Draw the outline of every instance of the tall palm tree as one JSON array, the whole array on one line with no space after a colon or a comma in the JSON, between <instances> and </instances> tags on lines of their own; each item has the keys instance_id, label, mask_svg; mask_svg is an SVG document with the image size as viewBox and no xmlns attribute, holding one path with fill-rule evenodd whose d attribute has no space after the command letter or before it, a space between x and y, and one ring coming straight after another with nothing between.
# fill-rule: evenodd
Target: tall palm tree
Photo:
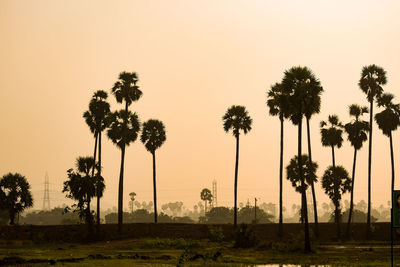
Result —
<instances>
[{"instance_id":1,"label":"tall palm tree","mask_svg":"<svg viewBox=\"0 0 400 267\"><path fill-rule=\"evenodd\" d=\"M300 179L299 170L299 159L297 155L291 159L289 164L286 168L287 172L287 178L292 184L296 191L302 194L307 190L308 186L317 181L316 170L317 172L318 164L315 162L309 162L309 155L303 154L301 159L302 169L303 174L302 177L303 180ZM304 222L305 209L302 206L301 213L301 221Z\"/></svg>"},{"instance_id":2,"label":"tall palm tree","mask_svg":"<svg viewBox=\"0 0 400 267\"><path fill-rule=\"evenodd\" d=\"M123 179L124 169L125 147L136 140L138 136L140 129L140 124L138 116L136 113L132 113L128 110L119 110L111 113L108 118L109 126L107 133L108 136L112 141L115 144L121 149L121 163L120 172L118 202L118 230L120 234L122 227L122 201L121 197L123 196Z\"/></svg>"},{"instance_id":3,"label":"tall palm tree","mask_svg":"<svg viewBox=\"0 0 400 267\"><path fill-rule=\"evenodd\" d=\"M282 81L282 86L285 94L289 95L290 114L290 118L293 124L298 126L298 154L299 174L300 180L303 184L302 187L305 188L303 175L302 152L302 119L306 112L309 101L308 100L309 94L313 93L315 87L319 85L319 82L311 70L306 67L297 66L285 71L283 80ZM304 213L305 252L310 252L311 250L309 231L308 219L307 202L305 190L302 193L302 205Z\"/></svg>"},{"instance_id":4,"label":"tall palm tree","mask_svg":"<svg viewBox=\"0 0 400 267\"><path fill-rule=\"evenodd\" d=\"M364 66L361 73L361 77L359 82L359 86L364 93L365 93L370 104L370 118L369 125L370 123L369 136L369 143L368 166L368 200L367 223L367 228L366 235L369 240L371 233L371 176L372 152L372 148L373 108L374 100L378 98L382 95L383 91L382 85L387 84L386 71L382 68L373 64L374 65Z\"/></svg>"},{"instance_id":5,"label":"tall palm tree","mask_svg":"<svg viewBox=\"0 0 400 267\"><path fill-rule=\"evenodd\" d=\"M307 135L308 151L309 161L312 162L312 151L311 147L310 126L310 120L313 115L320 113L321 103L321 96L323 89L319 81L315 80L314 82L310 84L307 96L305 100L305 117L306 121ZM313 200L314 216L315 235L318 237L319 236L318 217L317 204L314 183L312 180L311 184L311 188Z\"/></svg>"},{"instance_id":6,"label":"tall palm tree","mask_svg":"<svg viewBox=\"0 0 400 267\"><path fill-rule=\"evenodd\" d=\"M351 185L349 214L347 226L346 235L348 238L350 235L350 230L353 210L354 204L353 200L354 192L354 187L357 151L362 148L363 143L367 140L368 136L367 136L369 129L369 122L359 119L363 114L368 113L368 107L362 107L356 104L349 105L349 115L355 119L345 125L345 130L348 136L348 139L354 148L354 155L352 172Z\"/></svg>"},{"instance_id":7,"label":"tall palm tree","mask_svg":"<svg viewBox=\"0 0 400 267\"><path fill-rule=\"evenodd\" d=\"M206 217L207 209L207 201L210 202L212 201L212 194L210 190L206 188L205 188L201 191L200 195L201 199L205 202L205 208L204 213L205 211L205 215Z\"/></svg>"},{"instance_id":8,"label":"tall palm tree","mask_svg":"<svg viewBox=\"0 0 400 267\"><path fill-rule=\"evenodd\" d=\"M379 128L382 130L383 134L389 137L390 144L391 166L391 173L392 177L391 184L391 189L392 195L394 189L395 175L394 156L393 149L392 132L396 130L400 125L400 104L393 104L394 95L387 93L383 93L377 100L378 106L385 109L379 113L375 114L375 120L377 123ZM393 194L391 198L393 199Z\"/></svg>"},{"instance_id":9,"label":"tall palm tree","mask_svg":"<svg viewBox=\"0 0 400 267\"><path fill-rule=\"evenodd\" d=\"M233 135L236 139L236 154L235 171L234 194L234 227L238 226L237 225L237 190L238 176L239 154L239 139L241 131L246 134L252 129L251 124L252 126L252 120L244 106L233 105L228 109L223 117L223 127L226 133L232 130Z\"/></svg>"},{"instance_id":10,"label":"tall palm tree","mask_svg":"<svg viewBox=\"0 0 400 267\"><path fill-rule=\"evenodd\" d=\"M158 120L151 119L144 123L143 124L141 138L141 142L145 145L146 149L152 154L153 162L153 186L154 208L154 220L157 224L157 206L156 183L156 160L155 153L157 149L161 147L166 140L166 133L164 124Z\"/></svg>"},{"instance_id":11,"label":"tall palm tree","mask_svg":"<svg viewBox=\"0 0 400 267\"><path fill-rule=\"evenodd\" d=\"M134 102L139 100L142 95L142 92L137 85L138 79L138 75L134 72L121 72L119 75L119 79L114 85L111 90L119 104L125 102L125 113L118 112L120 118L124 118L124 121L118 123L123 131L128 130L129 126L125 126L122 124L129 124L128 119L130 118L134 119L130 123L132 127L131 129L133 134L132 136L127 132L119 132L119 138L115 139L119 146L121 150L121 164L119 181L118 194L118 232L121 233L122 229L123 203L123 172L124 168L125 146L131 142L136 140L138 132L140 129L140 125L135 123L140 123L136 114L132 115L128 110L128 107ZM118 118L118 116L114 116L114 118Z\"/></svg>"},{"instance_id":12,"label":"tall palm tree","mask_svg":"<svg viewBox=\"0 0 400 267\"><path fill-rule=\"evenodd\" d=\"M332 201L335 207L335 221L337 225L337 238L340 238L341 232L340 228L341 218L340 201L344 193L350 191L351 185L351 181L347 171L344 167L339 165L340 166L329 166L325 172L322 178L322 186L326 193Z\"/></svg>"},{"instance_id":13,"label":"tall palm tree","mask_svg":"<svg viewBox=\"0 0 400 267\"><path fill-rule=\"evenodd\" d=\"M280 156L279 179L279 226L278 235L281 236L283 235L283 162L284 130L284 119L287 119L290 115L288 97L283 90L281 84L277 83L270 87L272 88L268 91L267 96L268 97L267 104L269 108L269 114L273 116L278 116L280 121Z\"/></svg>"},{"instance_id":14,"label":"tall palm tree","mask_svg":"<svg viewBox=\"0 0 400 267\"><path fill-rule=\"evenodd\" d=\"M93 133L95 137L94 155L93 157L96 162L96 156L97 144L98 146L98 183L96 187L97 207L96 217L97 227L99 227L100 223L100 199L104 190L104 181L102 181L101 170L101 144L102 133L107 127L107 122L106 118L110 111L110 104L106 100L108 96L107 91L99 90L94 93L92 98L89 104L89 110L84 113L83 116L92 133ZM92 176L94 175L95 163L92 169ZM96 229L99 230L99 228Z\"/></svg>"},{"instance_id":15,"label":"tall palm tree","mask_svg":"<svg viewBox=\"0 0 400 267\"><path fill-rule=\"evenodd\" d=\"M335 153L334 149L335 147L339 148L342 146L343 140L342 136L343 130L342 130L344 126L342 124L339 120L338 116L336 115L329 115L328 120L327 122L323 121L321 121L320 125L321 131L321 139L322 145L327 147L331 147L332 155L332 163L333 171L335 168Z\"/></svg>"}]
</instances>

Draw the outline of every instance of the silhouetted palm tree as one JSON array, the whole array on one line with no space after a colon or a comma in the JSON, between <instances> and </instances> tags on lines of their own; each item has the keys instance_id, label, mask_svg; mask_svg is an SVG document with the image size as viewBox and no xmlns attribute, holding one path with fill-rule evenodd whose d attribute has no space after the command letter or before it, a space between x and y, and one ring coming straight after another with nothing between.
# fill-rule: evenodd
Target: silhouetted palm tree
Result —
<instances>
[{"instance_id":1,"label":"silhouetted palm tree","mask_svg":"<svg viewBox=\"0 0 400 267\"><path fill-rule=\"evenodd\" d=\"M205 215L206 217L207 209L207 200L210 203L212 200L212 194L210 190L206 188L204 188L201 192L200 196L201 198L205 203Z\"/></svg>"},{"instance_id":2,"label":"silhouetted palm tree","mask_svg":"<svg viewBox=\"0 0 400 267\"><path fill-rule=\"evenodd\" d=\"M238 226L237 225L237 189L238 175L239 153L239 140L241 130L245 135L251 130L252 120L244 106L232 105L227 111L223 117L223 127L226 133L232 130L233 135L236 139L236 154L235 171L234 194L234 227Z\"/></svg>"},{"instance_id":3,"label":"silhouetted palm tree","mask_svg":"<svg viewBox=\"0 0 400 267\"><path fill-rule=\"evenodd\" d=\"M370 128L369 133L369 144L368 167L368 200L367 223L367 230L366 235L369 240L371 232L371 175L372 147L372 143L373 111L373 103L376 98L380 97L383 92L382 84L384 86L387 82L386 73L384 69L374 64L368 66L364 66L362 70L361 77L359 82L359 86L363 92L367 95L367 99L370 104L370 119L369 124Z\"/></svg>"},{"instance_id":4,"label":"silhouetted palm tree","mask_svg":"<svg viewBox=\"0 0 400 267\"><path fill-rule=\"evenodd\" d=\"M98 175L98 179L99 183L96 187L97 205L96 219L98 228L100 223L100 199L104 190L104 181L102 181L101 170L101 150L102 144L101 140L102 136L102 132L107 128L107 122L106 118L110 111L110 105L106 100L108 96L106 92L102 90L97 90L94 94L89 104L89 110L84 113L83 116L92 133L94 134L95 138L94 154L93 158L96 163L96 157L97 143L98 145L98 168L99 166ZM92 177L94 174L95 164L93 165L92 172Z\"/></svg>"},{"instance_id":5,"label":"silhouetted palm tree","mask_svg":"<svg viewBox=\"0 0 400 267\"><path fill-rule=\"evenodd\" d=\"M284 77L282 81L282 84L285 94L289 95L290 113L290 118L293 124L298 126L298 147L299 169L299 175L301 181L304 182L303 175L303 167L301 155L302 155L302 120L307 110L309 94L313 94L315 87L319 86L319 81L312 72L306 67L297 66L285 71ZM305 230L304 228L305 240L305 251L310 253L311 249L309 234L308 215L306 194L304 190L302 194L302 205L304 212ZM304 189L305 185L303 185Z\"/></svg>"},{"instance_id":6,"label":"silhouetted palm tree","mask_svg":"<svg viewBox=\"0 0 400 267\"><path fill-rule=\"evenodd\" d=\"M290 115L290 108L288 100L288 96L284 92L282 86L278 82L274 85L270 87L272 88L268 91L267 96L268 97L267 104L269 108L269 114L273 116L279 116L280 124L280 156L279 179L279 226L278 235L281 236L283 235L283 191L282 193L283 187L283 152L284 138L283 140L284 134L284 119L287 119Z\"/></svg>"},{"instance_id":7,"label":"silhouetted palm tree","mask_svg":"<svg viewBox=\"0 0 400 267\"><path fill-rule=\"evenodd\" d=\"M312 163L312 151L311 146L310 127L309 123L312 115L320 113L321 101L321 96L323 89L319 81L317 80L309 86L309 92L306 97L305 102L305 113L307 132L308 154L309 158ZM311 182L311 188L313 200L314 216L315 235L318 237L319 235L318 218L317 203L315 191L314 182Z\"/></svg>"},{"instance_id":8,"label":"silhouetted palm tree","mask_svg":"<svg viewBox=\"0 0 400 267\"><path fill-rule=\"evenodd\" d=\"M321 130L321 141L323 146L327 147L331 147L332 155L332 162L333 170L335 167L335 155L334 148L336 147L340 148L342 146L343 140L342 136L343 130L342 130L344 126L342 124L339 120L338 116L336 115L329 115L328 120L327 122L323 121L322 120L320 124Z\"/></svg>"},{"instance_id":9,"label":"silhouetted palm tree","mask_svg":"<svg viewBox=\"0 0 400 267\"><path fill-rule=\"evenodd\" d=\"M165 127L162 122L158 120L151 119L144 123L143 125L141 137L141 142L145 145L146 149L152 154L153 162L153 186L154 208L154 218L156 224L157 222L157 206L156 183L156 160L155 153L157 149L161 147L166 140L166 136Z\"/></svg>"},{"instance_id":10,"label":"silhouetted palm tree","mask_svg":"<svg viewBox=\"0 0 400 267\"><path fill-rule=\"evenodd\" d=\"M286 167L287 173L287 178L292 184L296 191L302 194L305 192L310 185L317 181L316 170L317 172L318 165L315 161L311 163L307 154L303 154L301 159L302 169L303 174L300 178L298 155L294 156L290 161L289 165ZM301 221L304 222L305 216L305 210L303 206L301 209Z\"/></svg>"},{"instance_id":11,"label":"silhouetted palm tree","mask_svg":"<svg viewBox=\"0 0 400 267\"><path fill-rule=\"evenodd\" d=\"M119 198L123 196L123 179L124 169L125 147L136 140L138 136L140 129L140 124L138 116L136 113L132 113L129 111L123 110L119 110L121 111L116 111L110 114L108 118L109 123L109 127L107 131L107 135L112 141L115 144L121 149L121 163L120 172L118 202L119 206L118 213L118 231L121 232L122 228L122 199Z\"/></svg>"},{"instance_id":12,"label":"silhouetted palm tree","mask_svg":"<svg viewBox=\"0 0 400 267\"><path fill-rule=\"evenodd\" d=\"M362 107L356 104L349 105L349 113L351 117L354 117L354 120L350 122L345 125L345 130L348 135L348 139L354 148L354 155L352 172L351 185L351 192L350 201L349 214L346 233L346 236L349 237L354 204L353 200L354 192L354 187L357 151L361 148L363 144L368 138L367 134L369 130L369 123L366 121L360 120L360 118L364 113L368 113L368 107Z\"/></svg>"},{"instance_id":13,"label":"silhouetted palm tree","mask_svg":"<svg viewBox=\"0 0 400 267\"><path fill-rule=\"evenodd\" d=\"M114 143L118 143L118 145L121 149L121 164L119 181L118 196L118 230L120 234L122 227L123 205L123 172L124 166L125 146L132 142L136 140L140 127L138 118L136 114L132 116L128 111L128 107L134 102L140 99L142 92L137 85L138 79L138 75L134 72L131 73L127 72L121 72L119 75L119 80L116 82L111 90L115 96L118 103L122 103L125 102L125 113L118 112L119 116L114 116L115 119L119 117L124 119L124 121L119 121L118 124L122 132L120 132L116 135L112 134L115 138L110 137ZM128 118L132 118L131 125L132 135L129 133L124 133L124 131L131 127L123 126L123 124L128 124ZM118 132L118 128L114 128L113 132ZM137 121L138 125L135 125ZM117 127L115 122L115 127Z\"/></svg>"},{"instance_id":14,"label":"silhouetted palm tree","mask_svg":"<svg viewBox=\"0 0 400 267\"><path fill-rule=\"evenodd\" d=\"M340 201L343 194L350 191L351 187L351 180L346 170L343 166L337 165L339 166L329 166L325 172L322 178L322 186L326 193L332 201L335 207L335 221L337 225L337 236L339 239L341 234L340 229L341 218L340 217L341 213L340 208Z\"/></svg>"},{"instance_id":15,"label":"silhouetted palm tree","mask_svg":"<svg viewBox=\"0 0 400 267\"><path fill-rule=\"evenodd\" d=\"M27 180L24 176L18 173L9 173L0 178L0 206L1 210L7 210L9 215L10 225L14 225L15 221L15 217L17 216L26 209L33 206L33 198L30 189L30 185Z\"/></svg>"}]
</instances>

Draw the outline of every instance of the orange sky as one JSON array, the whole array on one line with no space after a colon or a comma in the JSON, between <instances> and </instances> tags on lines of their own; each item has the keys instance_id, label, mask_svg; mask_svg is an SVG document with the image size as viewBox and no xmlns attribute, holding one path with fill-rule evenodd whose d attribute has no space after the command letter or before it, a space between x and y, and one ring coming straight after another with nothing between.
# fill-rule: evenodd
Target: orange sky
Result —
<instances>
[{"instance_id":1,"label":"orange sky","mask_svg":"<svg viewBox=\"0 0 400 267\"><path fill-rule=\"evenodd\" d=\"M0 126L0 176L10 171L25 174L32 186L36 208L42 208L44 173L49 172L52 206L67 203L61 192L67 169L74 166L76 156L91 155L94 141L82 117L92 93L100 89L109 91L121 71L137 71L144 97L130 107L138 113L142 121L152 118L163 120L167 130L167 141L157 153L159 203L181 200L190 208L200 200L200 189L211 186L213 178L218 180L218 204L232 206L235 150L234 137L223 132L221 117L231 104L245 105L253 119L253 130L241 140L238 198L241 203L258 196L261 202L278 202L279 120L269 116L265 103L267 89L282 78L283 71L295 65L306 65L314 71L324 87L321 114L312 118L313 159L319 162L319 176L331 162L330 149L320 146L319 121L336 112L342 121L348 122L347 107L351 103L368 104L357 84L362 66L375 63L385 68L388 75L387 91L400 95L400 69L400 2L359 0L347 1L308 0L302 1L172 1L4 1L0 1ZM127 149L125 179L125 207L129 192L136 191L139 202L152 200L151 154L137 141ZM389 143L376 126L373 138L372 201L376 204L386 204L389 199L390 185ZM120 151L104 137L103 153L104 175L107 187L103 201L103 208L116 207ZM367 144L358 156L355 201L367 198ZM286 123L285 150L285 165L297 151L297 131L290 123ZM344 165L351 172L353 150L346 141L337 154L337 163ZM299 201L300 197L284 179L284 204L288 206ZM396 166L399 166L398 145L400 136L397 131L394 135ZM317 199L320 203L329 201L317 183ZM123 108L111 96L112 110Z\"/></svg>"}]
</instances>

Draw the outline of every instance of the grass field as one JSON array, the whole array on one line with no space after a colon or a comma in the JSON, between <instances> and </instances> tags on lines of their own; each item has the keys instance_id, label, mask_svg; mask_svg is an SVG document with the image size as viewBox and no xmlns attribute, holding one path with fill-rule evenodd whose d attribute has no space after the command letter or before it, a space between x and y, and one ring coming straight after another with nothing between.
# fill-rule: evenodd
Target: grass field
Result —
<instances>
[{"instance_id":1,"label":"grass field","mask_svg":"<svg viewBox=\"0 0 400 267\"><path fill-rule=\"evenodd\" d=\"M314 244L314 252L310 254L305 254L284 243L277 242L269 243L260 243L253 248L247 249L233 248L233 242L213 242L206 240L174 239L131 239L125 240L105 241L85 244L81 243L49 243L35 244L30 241L0 241L0 265L29 266L47 266L51 264L71 266L176 266L233 266L250 266L256 264L298 264L303 266L314 265L345 266L390 266L390 248L387 243L375 241L370 243L362 242L348 242L343 244L333 243L326 243ZM394 253L398 255L397 260L400 264L400 248L396 247Z\"/></svg>"}]
</instances>

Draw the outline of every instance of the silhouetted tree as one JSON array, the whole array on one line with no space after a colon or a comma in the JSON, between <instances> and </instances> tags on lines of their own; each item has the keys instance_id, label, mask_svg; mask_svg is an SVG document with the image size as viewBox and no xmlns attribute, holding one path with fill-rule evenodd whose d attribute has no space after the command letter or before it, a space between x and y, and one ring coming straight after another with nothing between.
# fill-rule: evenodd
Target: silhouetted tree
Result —
<instances>
[{"instance_id":1,"label":"silhouetted tree","mask_svg":"<svg viewBox=\"0 0 400 267\"><path fill-rule=\"evenodd\" d=\"M92 133L93 133L95 138L94 154L93 158L96 163L96 157L97 143L98 145L98 167L99 165L98 173L98 177L97 181L100 183L96 185L97 208L96 219L98 228L100 224L100 199L105 188L100 188L105 185L103 180L102 182L101 169L101 144L102 132L108 127L106 118L110 111L110 105L106 100L108 95L104 90L99 90L94 93L92 98L89 104L89 110L84 113L83 116ZM95 165L94 163L92 170L92 176L94 175Z\"/></svg>"},{"instance_id":2,"label":"silhouetted tree","mask_svg":"<svg viewBox=\"0 0 400 267\"><path fill-rule=\"evenodd\" d=\"M131 213L133 213L133 208L136 195L136 194L135 192L131 192L130 194L129 192L130 199L130 203Z\"/></svg>"},{"instance_id":3,"label":"silhouetted tree","mask_svg":"<svg viewBox=\"0 0 400 267\"><path fill-rule=\"evenodd\" d=\"M26 209L33 206L33 200L32 195L30 189L30 185L27 180L24 176L18 173L9 173L0 178L0 210L7 210L9 215L10 225L14 225L15 221L15 217L17 216Z\"/></svg>"},{"instance_id":4,"label":"silhouetted tree","mask_svg":"<svg viewBox=\"0 0 400 267\"><path fill-rule=\"evenodd\" d=\"M292 184L296 191L303 194L312 183L317 182L317 178L316 173L318 166L319 165L315 162L310 163L309 158L307 154L303 154L301 160L302 168L302 176L300 176L298 155L294 156L290 161L289 165L286 168L287 174L287 178ZM303 205L301 208L301 221L305 223L305 215L306 209Z\"/></svg>"},{"instance_id":5,"label":"silhouetted tree","mask_svg":"<svg viewBox=\"0 0 400 267\"><path fill-rule=\"evenodd\" d=\"M331 149L332 155L332 162L333 170L335 167L335 155L334 148L336 147L340 148L342 146L343 140L342 136L343 130L342 130L344 126L342 124L339 120L338 116L336 115L329 115L328 120L327 122L323 121L322 120L320 124L321 130L321 141L323 146L332 148Z\"/></svg>"},{"instance_id":6,"label":"silhouetted tree","mask_svg":"<svg viewBox=\"0 0 400 267\"><path fill-rule=\"evenodd\" d=\"M374 64L368 66L364 66L361 73L361 77L359 82L359 86L364 93L365 93L370 104L369 139L368 169L368 200L367 223L367 228L366 235L369 240L371 231L371 174L372 152L372 140L373 114L374 100L380 97L383 92L382 84L384 86L387 82L386 73L384 69Z\"/></svg>"},{"instance_id":7,"label":"silhouetted tree","mask_svg":"<svg viewBox=\"0 0 400 267\"><path fill-rule=\"evenodd\" d=\"M345 125L345 130L348 136L348 139L354 148L354 155L352 172L351 185L351 191L349 213L347 225L346 236L349 237L353 211L354 204L353 200L354 192L354 187L357 152L361 148L363 144L368 138L367 134L369 130L369 123L366 121L360 120L360 118L364 113L368 113L368 107L362 107L356 104L349 105L349 115L355 119Z\"/></svg>"},{"instance_id":8,"label":"silhouetted tree","mask_svg":"<svg viewBox=\"0 0 400 267\"><path fill-rule=\"evenodd\" d=\"M200 195L201 199L205 202L205 216L207 212L207 200L210 203L212 200L212 195L210 190L206 188L205 188L201 191Z\"/></svg>"},{"instance_id":9,"label":"silhouetted tree","mask_svg":"<svg viewBox=\"0 0 400 267\"><path fill-rule=\"evenodd\" d=\"M121 72L119 75L119 80L116 82L111 90L115 96L118 103L125 102L125 110L114 112L111 116L111 125L108 131L108 136L114 143L118 145L121 150L121 162L119 182L118 193L118 231L120 234L122 230L123 216L123 181L124 167L125 147L136 140L138 133L140 130L140 125L138 117L136 113L133 114L129 112L128 107L134 102L140 99L142 92L137 85L138 77L135 72L130 73L128 72Z\"/></svg>"},{"instance_id":10,"label":"silhouetted tree","mask_svg":"<svg viewBox=\"0 0 400 267\"><path fill-rule=\"evenodd\" d=\"M148 151L152 154L153 164L153 186L154 208L154 222L157 223L157 205L156 182L156 160L155 153L157 149L161 147L166 140L166 134L164 124L160 121L151 119L144 123L143 122L143 127L141 137L141 141L145 146Z\"/></svg>"},{"instance_id":11,"label":"silhouetted tree","mask_svg":"<svg viewBox=\"0 0 400 267\"><path fill-rule=\"evenodd\" d=\"M350 191L351 187L351 180L346 170L343 166L337 165L339 166L329 166L325 172L322 178L322 187L325 191L325 192L329 197L332 201L335 207L335 221L337 225L337 237L340 238L341 233L340 226L341 220L340 216L341 214L340 205L340 201L343 194Z\"/></svg>"},{"instance_id":12,"label":"silhouetted tree","mask_svg":"<svg viewBox=\"0 0 400 267\"><path fill-rule=\"evenodd\" d=\"M269 108L269 114L273 116L278 116L280 121L280 154L279 177L279 226L278 235L282 237L283 231L283 178L283 159L284 137L284 119L287 119L290 115L290 109L289 100L283 89L281 84L277 83L271 87L266 96L268 97L267 104Z\"/></svg>"},{"instance_id":13,"label":"silhouetted tree","mask_svg":"<svg viewBox=\"0 0 400 267\"><path fill-rule=\"evenodd\" d=\"M236 139L236 153L235 172L234 195L234 227L238 226L237 225L237 189L238 175L239 153L239 140L241 130L245 135L251 130L252 120L244 106L232 105L227 111L223 117L223 127L226 133L232 130L233 135Z\"/></svg>"},{"instance_id":14,"label":"silhouetted tree","mask_svg":"<svg viewBox=\"0 0 400 267\"><path fill-rule=\"evenodd\" d=\"M90 236L92 232L93 218L92 213L90 209L90 203L92 198L96 196L96 185L100 184L103 181L98 181L99 176L97 174L93 176L90 173L95 163L93 157L78 157L76 161L76 172L72 168L67 170L67 174L68 178L64 183L62 192L66 193L66 197L77 201L79 203L71 205L74 209L79 215L81 219L83 218L88 225L89 234ZM67 212L70 208L66 208Z\"/></svg>"},{"instance_id":15,"label":"silhouetted tree","mask_svg":"<svg viewBox=\"0 0 400 267\"><path fill-rule=\"evenodd\" d=\"M284 77L282 81L283 90L285 91L285 94L289 95L289 101L291 113L290 114L290 118L293 124L298 126L298 139L299 177L303 177L302 151L302 120L307 111L307 108L309 95L314 93L315 87L319 86L320 83L311 70L306 67L297 66L285 71ZM305 251L310 253L311 249L309 234L308 215L306 193L304 189L302 192L302 205L304 213L304 217ZM304 183L304 178L299 179ZM304 184L302 188L306 188Z\"/></svg>"}]
</instances>

